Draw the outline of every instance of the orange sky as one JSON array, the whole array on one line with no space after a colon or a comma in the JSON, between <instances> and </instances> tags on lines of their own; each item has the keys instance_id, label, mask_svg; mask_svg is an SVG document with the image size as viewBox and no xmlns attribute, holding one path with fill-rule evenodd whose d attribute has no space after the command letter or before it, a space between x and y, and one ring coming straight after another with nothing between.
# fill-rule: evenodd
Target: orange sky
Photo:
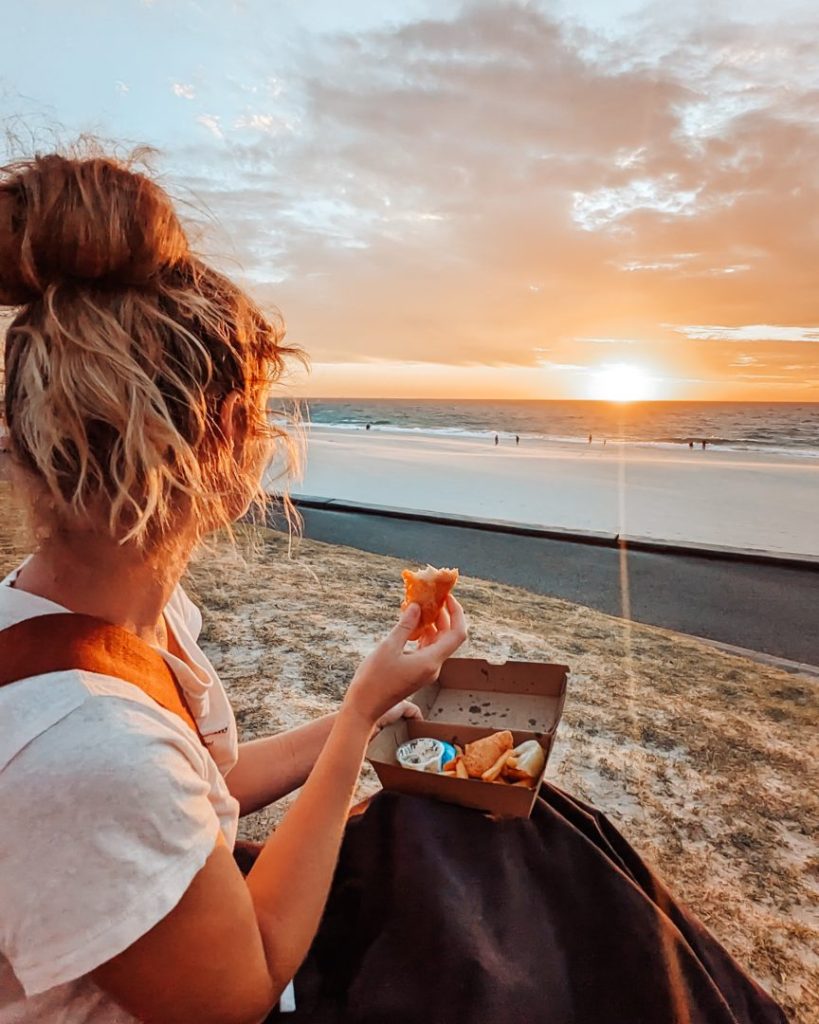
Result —
<instances>
[{"instance_id":1,"label":"orange sky","mask_svg":"<svg viewBox=\"0 0 819 1024\"><path fill-rule=\"evenodd\" d=\"M0 80L0 111L33 132L57 121L64 135L80 130L158 146L161 179L181 201L200 249L246 283L264 305L281 309L290 334L313 358L314 376L292 381L294 391L312 396L589 398L625 378L656 399L819 400L819 7L803 0L764 5L748 0L640 7L639 0L577 0L571 3L404 0L381 6L366 0L224 4L204 0L189 9L149 2L122 6L117 24L83 7L52 5L48 19L19 4L8 27L15 39ZM140 46L120 43L150 39L152 62L144 61Z\"/></svg>"},{"instance_id":2,"label":"orange sky","mask_svg":"<svg viewBox=\"0 0 819 1024\"><path fill-rule=\"evenodd\" d=\"M292 272L260 293L281 306L292 333L314 356L314 378L298 388L307 395L564 398L594 396L601 366L634 365L650 382L646 398L819 401L819 63L819 14L804 22L744 25L702 15L695 26L647 17L633 37L587 39L533 6L501 9L496 5L409 25L400 31L362 35L331 58L309 89L323 135L313 143L310 189L327 186L326 166L333 168L333 236L297 238Z\"/></svg>"}]
</instances>

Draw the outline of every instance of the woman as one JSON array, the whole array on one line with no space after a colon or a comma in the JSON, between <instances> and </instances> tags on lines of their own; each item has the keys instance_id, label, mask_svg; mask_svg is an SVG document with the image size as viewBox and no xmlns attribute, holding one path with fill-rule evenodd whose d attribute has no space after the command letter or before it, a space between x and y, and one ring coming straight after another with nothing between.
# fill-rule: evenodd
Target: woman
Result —
<instances>
[{"instance_id":1,"label":"woman","mask_svg":"<svg viewBox=\"0 0 819 1024\"><path fill-rule=\"evenodd\" d=\"M202 620L179 584L192 550L205 535L243 515L256 494L277 437L264 418L267 396L289 354L280 332L240 290L193 255L167 195L153 181L108 158L70 159L52 155L7 168L0 182L0 302L17 308L6 338L5 412L17 485L27 500L38 540L34 554L0 586L0 637L8 669L0 694L0 818L0 1021L254 1022L266 1017L296 972L299 1020L780 1021L779 1011L668 894L602 817L548 787L531 822L497 823L473 812L420 800L382 796L348 828L339 860L348 810L368 740L381 724L414 711L404 698L434 677L466 637L463 611L453 599L419 649L404 651L419 614L413 605L356 672L338 713L287 734L240 745L224 689L195 641ZM301 793L244 878L231 855L239 816L303 785ZM178 690L161 690L163 671Z\"/></svg>"}]
</instances>

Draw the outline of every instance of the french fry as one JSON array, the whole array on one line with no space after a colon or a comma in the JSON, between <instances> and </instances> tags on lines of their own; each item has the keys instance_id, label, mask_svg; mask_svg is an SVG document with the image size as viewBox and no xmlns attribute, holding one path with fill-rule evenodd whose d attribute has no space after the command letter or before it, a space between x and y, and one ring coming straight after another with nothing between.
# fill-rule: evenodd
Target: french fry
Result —
<instances>
[{"instance_id":1,"label":"french fry","mask_svg":"<svg viewBox=\"0 0 819 1024\"><path fill-rule=\"evenodd\" d=\"M481 775L482 780L486 782L493 782L499 777L509 758L510 752L506 751L498 758L494 764Z\"/></svg>"},{"instance_id":2,"label":"french fry","mask_svg":"<svg viewBox=\"0 0 819 1024\"><path fill-rule=\"evenodd\" d=\"M459 756L456 761L456 777L463 779L468 779L469 777L467 770L465 765Z\"/></svg>"}]
</instances>

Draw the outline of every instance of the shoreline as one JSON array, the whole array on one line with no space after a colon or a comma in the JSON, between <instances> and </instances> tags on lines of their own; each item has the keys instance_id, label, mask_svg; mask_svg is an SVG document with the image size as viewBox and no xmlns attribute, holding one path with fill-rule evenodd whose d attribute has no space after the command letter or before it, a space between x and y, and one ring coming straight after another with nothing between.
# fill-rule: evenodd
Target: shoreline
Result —
<instances>
[{"instance_id":1,"label":"shoreline","mask_svg":"<svg viewBox=\"0 0 819 1024\"><path fill-rule=\"evenodd\" d=\"M422 432L399 435L360 430L341 431L313 427L309 430L305 477L291 487L294 493L316 498L521 524L559 531L599 533L675 544L769 551L777 554L819 556L819 533L815 526L819 501L819 461L709 450L684 452L655 449L549 444L494 445L491 441L438 436Z\"/></svg>"},{"instance_id":2,"label":"shoreline","mask_svg":"<svg viewBox=\"0 0 819 1024\"><path fill-rule=\"evenodd\" d=\"M373 423L369 430L360 424L334 424L310 422L304 425L307 433L319 432L326 435L350 436L363 433L373 436L414 437L479 443L483 445L492 444L496 432L499 437L499 447L558 449L574 453L590 450L614 450L655 452L677 454L690 458L689 452L699 453L703 451L738 458L784 460L796 464L819 461L819 448L786 446L745 446L717 437L700 437L646 440L607 436L605 446L602 437L594 437L591 444L582 436L555 436L488 430L484 431L447 428L406 427ZM702 440L706 440L707 448L701 449ZM282 420L279 425L287 426L287 421ZM519 444L514 441L516 436L520 438Z\"/></svg>"}]
</instances>

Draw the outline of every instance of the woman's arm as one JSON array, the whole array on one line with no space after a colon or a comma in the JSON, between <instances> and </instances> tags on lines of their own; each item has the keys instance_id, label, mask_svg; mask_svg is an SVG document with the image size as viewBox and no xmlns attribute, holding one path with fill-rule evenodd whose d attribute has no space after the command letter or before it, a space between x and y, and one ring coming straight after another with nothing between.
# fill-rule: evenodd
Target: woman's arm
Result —
<instances>
[{"instance_id":1,"label":"woman's arm","mask_svg":"<svg viewBox=\"0 0 819 1024\"><path fill-rule=\"evenodd\" d=\"M303 785L314 766L337 718L337 713L332 713L296 728L274 735L240 743L237 763L226 778L229 791L240 802L240 815L246 815L272 803Z\"/></svg>"},{"instance_id":2,"label":"woman's arm","mask_svg":"<svg viewBox=\"0 0 819 1024\"><path fill-rule=\"evenodd\" d=\"M459 647L466 635L462 609L451 597L434 641L422 649L403 654L405 642L418 620L418 606L411 606L395 628L359 668L309 778L279 827L271 834L245 883L224 844L220 842L174 909L127 950L93 972L94 981L137 1018L161 1024L251 1024L262 1020L300 965L314 937L329 890L346 819L367 742L379 719L410 693L436 678L443 661Z\"/></svg>"},{"instance_id":3,"label":"woman's arm","mask_svg":"<svg viewBox=\"0 0 819 1024\"><path fill-rule=\"evenodd\" d=\"M313 768L339 713L332 713L296 728L275 735L240 743L238 761L227 777L228 789L239 802L241 815L249 814L272 803L302 786ZM402 717L422 717L419 707L409 701L401 701L380 718L376 725L376 730Z\"/></svg>"}]
</instances>

